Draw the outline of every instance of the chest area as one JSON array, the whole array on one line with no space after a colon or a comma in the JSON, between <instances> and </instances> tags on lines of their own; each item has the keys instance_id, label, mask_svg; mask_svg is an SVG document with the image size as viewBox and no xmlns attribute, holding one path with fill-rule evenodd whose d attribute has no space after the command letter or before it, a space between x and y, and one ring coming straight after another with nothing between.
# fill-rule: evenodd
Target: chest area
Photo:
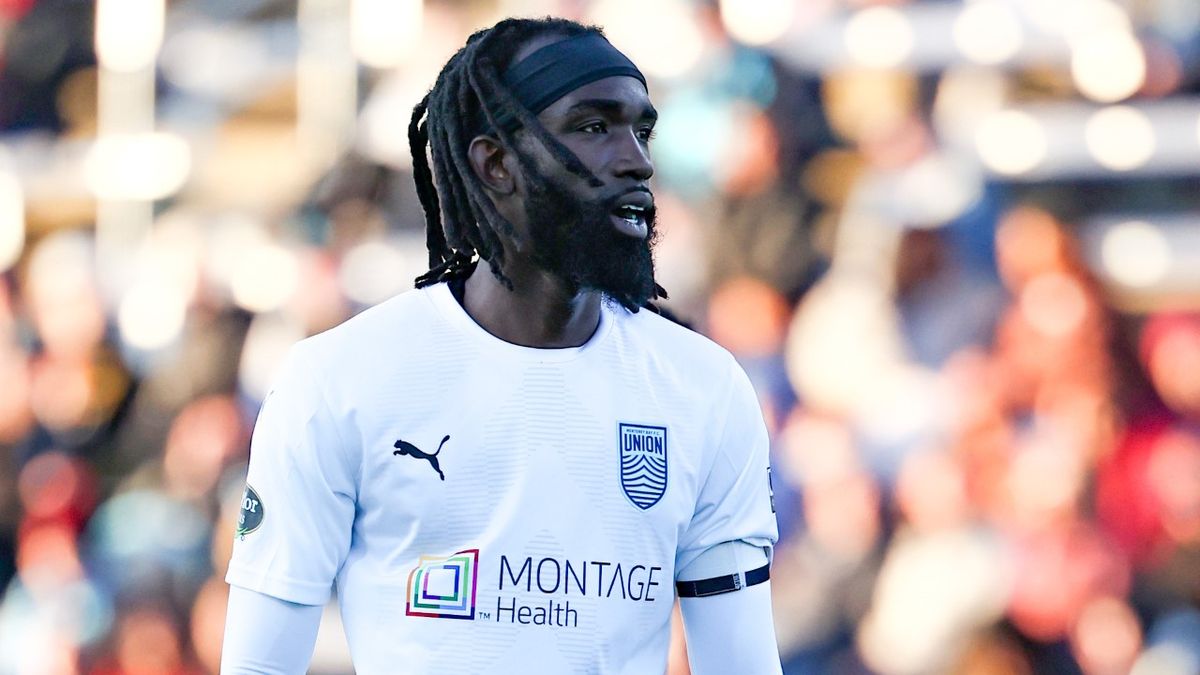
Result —
<instances>
[{"instance_id":1,"label":"chest area","mask_svg":"<svg viewBox=\"0 0 1200 675\"><path fill-rule=\"evenodd\" d=\"M702 411L689 397L664 395L644 386L591 387L550 374L533 374L520 382L495 381L491 386L453 391L455 404L417 409L393 409L381 404L359 412L358 439L363 445L364 473L358 501L364 522L379 525L413 549L441 549L517 539L522 547L541 541L548 549L585 548L625 541L670 545L691 519L703 471L706 438Z\"/></svg>"},{"instance_id":2,"label":"chest area","mask_svg":"<svg viewBox=\"0 0 1200 675\"><path fill-rule=\"evenodd\" d=\"M452 418L422 420L364 440L371 450L364 454L364 478L359 503L392 512L395 516L448 526L472 508L491 522L501 509L527 521L555 521L556 515L596 508L624 511L660 526L673 519L690 517L698 485L703 449L700 438L669 419L652 414L624 417L603 414L580 417L565 409L553 413L484 419Z\"/></svg>"}]
</instances>

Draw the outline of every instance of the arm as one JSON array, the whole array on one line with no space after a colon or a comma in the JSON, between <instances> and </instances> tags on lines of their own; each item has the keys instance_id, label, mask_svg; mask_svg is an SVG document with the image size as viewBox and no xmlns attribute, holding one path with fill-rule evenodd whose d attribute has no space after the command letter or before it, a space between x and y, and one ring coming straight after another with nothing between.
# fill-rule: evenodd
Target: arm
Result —
<instances>
[{"instance_id":1,"label":"arm","mask_svg":"<svg viewBox=\"0 0 1200 675\"><path fill-rule=\"evenodd\" d=\"M296 604L237 586L231 585L222 651L221 675L291 675L304 673L311 658L323 610L322 606Z\"/></svg>"},{"instance_id":2,"label":"arm","mask_svg":"<svg viewBox=\"0 0 1200 675\"><path fill-rule=\"evenodd\" d=\"M717 429L713 459L698 495L695 514L681 539L677 559L676 581L692 673L735 673L751 675L772 675L782 672L772 619L768 577L770 553L778 535L769 482L769 440L755 393L742 370L733 365L730 388L718 409L726 412Z\"/></svg>"},{"instance_id":3,"label":"arm","mask_svg":"<svg viewBox=\"0 0 1200 675\"><path fill-rule=\"evenodd\" d=\"M780 666L771 611L768 573L769 561L766 549L743 541L731 541L711 547L678 573L677 587L686 635L688 657L693 675L736 672L750 675L780 673Z\"/></svg>"},{"instance_id":4,"label":"arm","mask_svg":"<svg viewBox=\"0 0 1200 675\"><path fill-rule=\"evenodd\" d=\"M226 580L231 587L224 652L226 672L304 673L310 659L322 609L328 600L335 576L346 557L350 544L357 495L358 449L342 441L336 419L326 401L305 343L295 346L281 374L262 407L252 436L247 488L243 496L239 523Z\"/></svg>"},{"instance_id":5,"label":"arm","mask_svg":"<svg viewBox=\"0 0 1200 675\"><path fill-rule=\"evenodd\" d=\"M736 673L747 675L775 675L782 672L771 613L770 585L768 581L741 590L705 597L681 598L680 602L684 625L689 663L692 675Z\"/></svg>"}]
</instances>

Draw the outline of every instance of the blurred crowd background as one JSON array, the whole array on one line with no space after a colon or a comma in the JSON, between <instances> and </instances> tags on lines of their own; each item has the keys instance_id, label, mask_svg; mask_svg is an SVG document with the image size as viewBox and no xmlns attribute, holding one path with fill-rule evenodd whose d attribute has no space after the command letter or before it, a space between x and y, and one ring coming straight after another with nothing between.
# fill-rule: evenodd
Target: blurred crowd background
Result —
<instances>
[{"instance_id":1,"label":"blurred crowd background","mask_svg":"<svg viewBox=\"0 0 1200 675\"><path fill-rule=\"evenodd\" d=\"M408 287L427 266L405 135L410 110L465 35L506 15L559 14L598 23L645 70L661 117L654 151L662 241L656 258L672 310L736 354L756 383L773 437L774 488L782 534L772 575L778 633L787 673L1189 675L1200 673L1200 4L1194 0L120 0L0 0L0 674L217 672L229 555L254 415L286 347ZM327 612L312 672L350 672L336 613Z\"/></svg>"}]
</instances>

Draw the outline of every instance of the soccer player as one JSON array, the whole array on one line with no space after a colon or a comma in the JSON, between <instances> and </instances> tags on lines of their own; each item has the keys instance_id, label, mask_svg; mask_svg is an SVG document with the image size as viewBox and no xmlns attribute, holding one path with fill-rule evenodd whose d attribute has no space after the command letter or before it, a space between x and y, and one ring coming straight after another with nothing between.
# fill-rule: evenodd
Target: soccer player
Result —
<instances>
[{"instance_id":1,"label":"soccer player","mask_svg":"<svg viewBox=\"0 0 1200 675\"><path fill-rule=\"evenodd\" d=\"M692 672L751 675L781 671L771 618L768 569L777 530L770 498L767 433L750 382L727 351L653 312L650 301L665 296L653 277L655 217L649 150L656 117L642 73L595 28L551 18L506 20L476 34L450 59L408 125L418 192L425 211L431 269L408 291L294 347L258 418L233 560L222 673L301 673L310 659L322 608L335 584L354 665L358 673L663 673L674 599L680 596Z\"/></svg>"}]
</instances>

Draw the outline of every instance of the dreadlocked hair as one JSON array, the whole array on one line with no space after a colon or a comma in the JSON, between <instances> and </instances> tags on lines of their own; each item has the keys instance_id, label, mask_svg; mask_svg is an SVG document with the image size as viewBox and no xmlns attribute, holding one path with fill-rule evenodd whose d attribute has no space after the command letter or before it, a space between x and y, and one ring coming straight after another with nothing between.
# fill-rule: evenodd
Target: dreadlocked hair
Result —
<instances>
[{"instance_id":1,"label":"dreadlocked hair","mask_svg":"<svg viewBox=\"0 0 1200 675\"><path fill-rule=\"evenodd\" d=\"M511 289L512 283L503 273L503 250L499 237L513 235L512 225L497 211L470 165L467 152L470 140L480 132L493 133L514 152L523 170L534 170L533 160L518 149L513 135L499 119L515 119L523 129L532 134L570 172L597 187L604 185L576 156L549 133L505 85L500 74L508 67L518 49L532 38L548 34L568 38L588 33L603 35L602 29L559 18L547 17L537 19L509 18L471 35L464 46L444 66L428 94L414 108L408 129L416 189L425 217L430 270L415 279L417 288L458 279L464 279L474 271L479 259L486 261L495 277ZM666 297L665 291L656 285L658 297Z\"/></svg>"}]
</instances>

